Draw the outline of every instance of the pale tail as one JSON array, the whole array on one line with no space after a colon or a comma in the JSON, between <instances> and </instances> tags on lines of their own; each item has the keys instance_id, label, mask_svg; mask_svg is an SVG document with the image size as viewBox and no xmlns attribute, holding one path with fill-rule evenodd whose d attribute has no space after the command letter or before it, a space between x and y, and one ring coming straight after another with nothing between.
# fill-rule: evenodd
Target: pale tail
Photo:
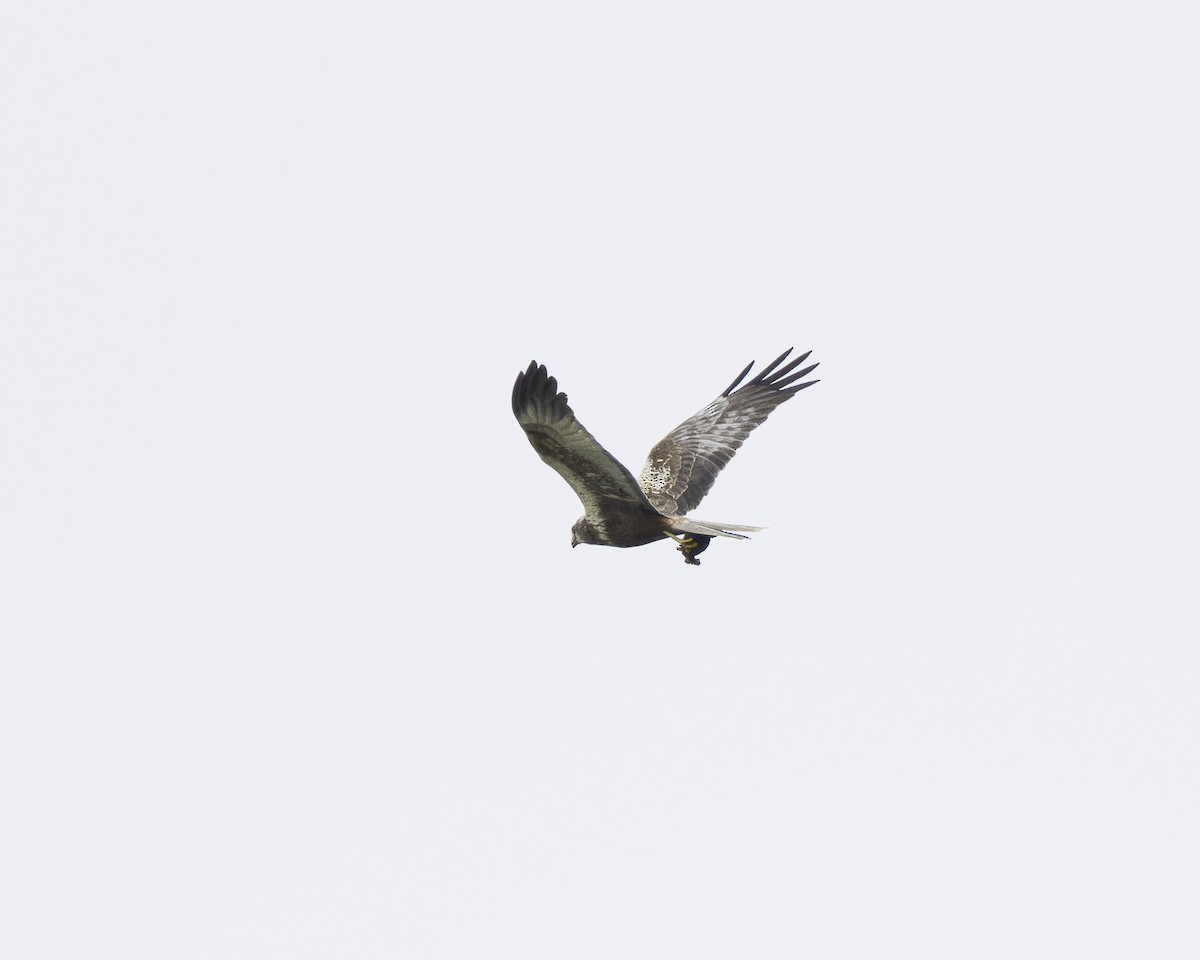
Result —
<instances>
[{"instance_id":1,"label":"pale tail","mask_svg":"<svg viewBox=\"0 0 1200 960\"><path fill-rule=\"evenodd\" d=\"M711 536L721 536L742 539L748 539L740 532L733 531L753 532L765 529L757 526L710 523L682 517L673 517L671 521L671 529L676 533L687 533Z\"/></svg>"}]
</instances>

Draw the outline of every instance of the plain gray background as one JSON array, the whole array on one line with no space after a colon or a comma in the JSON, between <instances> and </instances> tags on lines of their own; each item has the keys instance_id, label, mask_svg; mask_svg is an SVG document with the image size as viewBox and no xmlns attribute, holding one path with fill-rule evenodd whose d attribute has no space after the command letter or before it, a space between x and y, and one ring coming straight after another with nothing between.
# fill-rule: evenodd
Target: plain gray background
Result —
<instances>
[{"instance_id":1,"label":"plain gray background","mask_svg":"<svg viewBox=\"0 0 1200 960\"><path fill-rule=\"evenodd\" d=\"M1197 102L1196 11L1186 4L441 3L12 4L0 18L3 279L0 714L0 954L15 958L963 958L1196 957L1200 951L1200 734L1196 606ZM747 542L717 542L692 569L665 543L628 551L567 547L579 502L531 450L508 410L511 381L532 357L550 365L585 426L634 470L659 436L709 401L751 357L764 363L789 345L814 350L822 382L779 410L736 457L697 516L770 527Z\"/></svg>"}]
</instances>

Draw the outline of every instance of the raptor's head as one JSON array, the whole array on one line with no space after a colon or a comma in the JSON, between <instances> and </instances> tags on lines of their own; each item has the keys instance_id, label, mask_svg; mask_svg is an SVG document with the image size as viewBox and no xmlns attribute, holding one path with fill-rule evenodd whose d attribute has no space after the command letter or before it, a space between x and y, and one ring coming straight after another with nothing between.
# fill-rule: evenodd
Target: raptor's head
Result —
<instances>
[{"instance_id":1,"label":"raptor's head","mask_svg":"<svg viewBox=\"0 0 1200 960\"><path fill-rule=\"evenodd\" d=\"M605 541L596 527L584 517L580 517L572 527L572 533L571 546L574 547L580 544L603 544Z\"/></svg>"}]
</instances>

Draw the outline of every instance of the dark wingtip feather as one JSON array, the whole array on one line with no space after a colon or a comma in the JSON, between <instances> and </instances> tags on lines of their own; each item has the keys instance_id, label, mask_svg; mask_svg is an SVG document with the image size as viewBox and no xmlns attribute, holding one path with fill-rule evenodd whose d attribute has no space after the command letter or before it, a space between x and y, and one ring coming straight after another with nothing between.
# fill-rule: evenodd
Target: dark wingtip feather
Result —
<instances>
[{"instance_id":1,"label":"dark wingtip feather","mask_svg":"<svg viewBox=\"0 0 1200 960\"><path fill-rule=\"evenodd\" d=\"M723 392L722 396L728 397L739 385L754 365L753 359Z\"/></svg>"},{"instance_id":2,"label":"dark wingtip feather","mask_svg":"<svg viewBox=\"0 0 1200 960\"><path fill-rule=\"evenodd\" d=\"M548 374L547 367L532 360L529 367L518 375L514 384L512 398L513 411L519 420L522 414L532 410L539 418L547 416L560 417L570 413L566 393L559 393L556 379Z\"/></svg>"},{"instance_id":3,"label":"dark wingtip feather","mask_svg":"<svg viewBox=\"0 0 1200 960\"><path fill-rule=\"evenodd\" d=\"M523 387L527 378L531 375L535 365L531 362L530 367L524 371L519 372L514 382L512 390L512 409L515 415L519 412L521 404L521 399L523 391Z\"/></svg>"},{"instance_id":4,"label":"dark wingtip feather","mask_svg":"<svg viewBox=\"0 0 1200 960\"><path fill-rule=\"evenodd\" d=\"M778 389L782 389L810 374L820 364L818 363L809 366L795 373L777 380L772 385ZM780 371L781 374L787 371Z\"/></svg>"},{"instance_id":5,"label":"dark wingtip feather","mask_svg":"<svg viewBox=\"0 0 1200 960\"><path fill-rule=\"evenodd\" d=\"M779 364L788 357L794 348L790 347L780 355L763 369L751 382L761 382L772 373Z\"/></svg>"},{"instance_id":6,"label":"dark wingtip feather","mask_svg":"<svg viewBox=\"0 0 1200 960\"><path fill-rule=\"evenodd\" d=\"M514 383L512 395L512 406L514 414L518 414L530 401L537 392L541 380L545 379L546 371L544 365L539 365L536 360L532 360L526 370L519 373Z\"/></svg>"},{"instance_id":7,"label":"dark wingtip feather","mask_svg":"<svg viewBox=\"0 0 1200 960\"><path fill-rule=\"evenodd\" d=\"M785 366L774 374L774 379L786 374L801 364L810 356L812 351L811 350L793 359Z\"/></svg>"},{"instance_id":8,"label":"dark wingtip feather","mask_svg":"<svg viewBox=\"0 0 1200 960\"><path fill-rule=\"evenodd\" d=\"M812 354L810 350L794 358L784 366L779 366L791 353L793 348L788 348L754 377L747 385L745 389L753 385L762 385L771 390L790 393L799 388L787 389L798 380L809 374L819 364L813 364L797 372L792 372ZM739 376L722 395L728 397L741 382L752 367L752 362Z\"/></svg>"}]
</instances>

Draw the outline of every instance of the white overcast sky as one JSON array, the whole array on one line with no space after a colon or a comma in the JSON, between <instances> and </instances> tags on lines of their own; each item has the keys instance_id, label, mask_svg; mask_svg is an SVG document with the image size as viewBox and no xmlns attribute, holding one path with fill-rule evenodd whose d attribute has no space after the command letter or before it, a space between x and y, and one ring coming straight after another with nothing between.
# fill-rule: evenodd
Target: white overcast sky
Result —
<instances>
[{"instance_id":1,"label":"white overcast sky","mask_svg":"<svg viewBox=\"0 0 1200 960\"><path fill-rule=\"evenodd\" d=\"M1200 15L1186 3L283 3L11 3L0 16L0 312L0 562L0 955L9 958L429 958L945 958L1194 958L1200 954L1200 655L1197 651L1197 266L1200 261ZM586 427L636 471L653 441L714 397L750 358L765 362L788 346L814 350L822 382L778 411L726 470L697 517L769 527L748 542L716 542L694 569L665 543L632 550L568 547L579 502L531 450L508 409L512 378L533 358L550 366Z\"/></svg>"}]
</instances>

